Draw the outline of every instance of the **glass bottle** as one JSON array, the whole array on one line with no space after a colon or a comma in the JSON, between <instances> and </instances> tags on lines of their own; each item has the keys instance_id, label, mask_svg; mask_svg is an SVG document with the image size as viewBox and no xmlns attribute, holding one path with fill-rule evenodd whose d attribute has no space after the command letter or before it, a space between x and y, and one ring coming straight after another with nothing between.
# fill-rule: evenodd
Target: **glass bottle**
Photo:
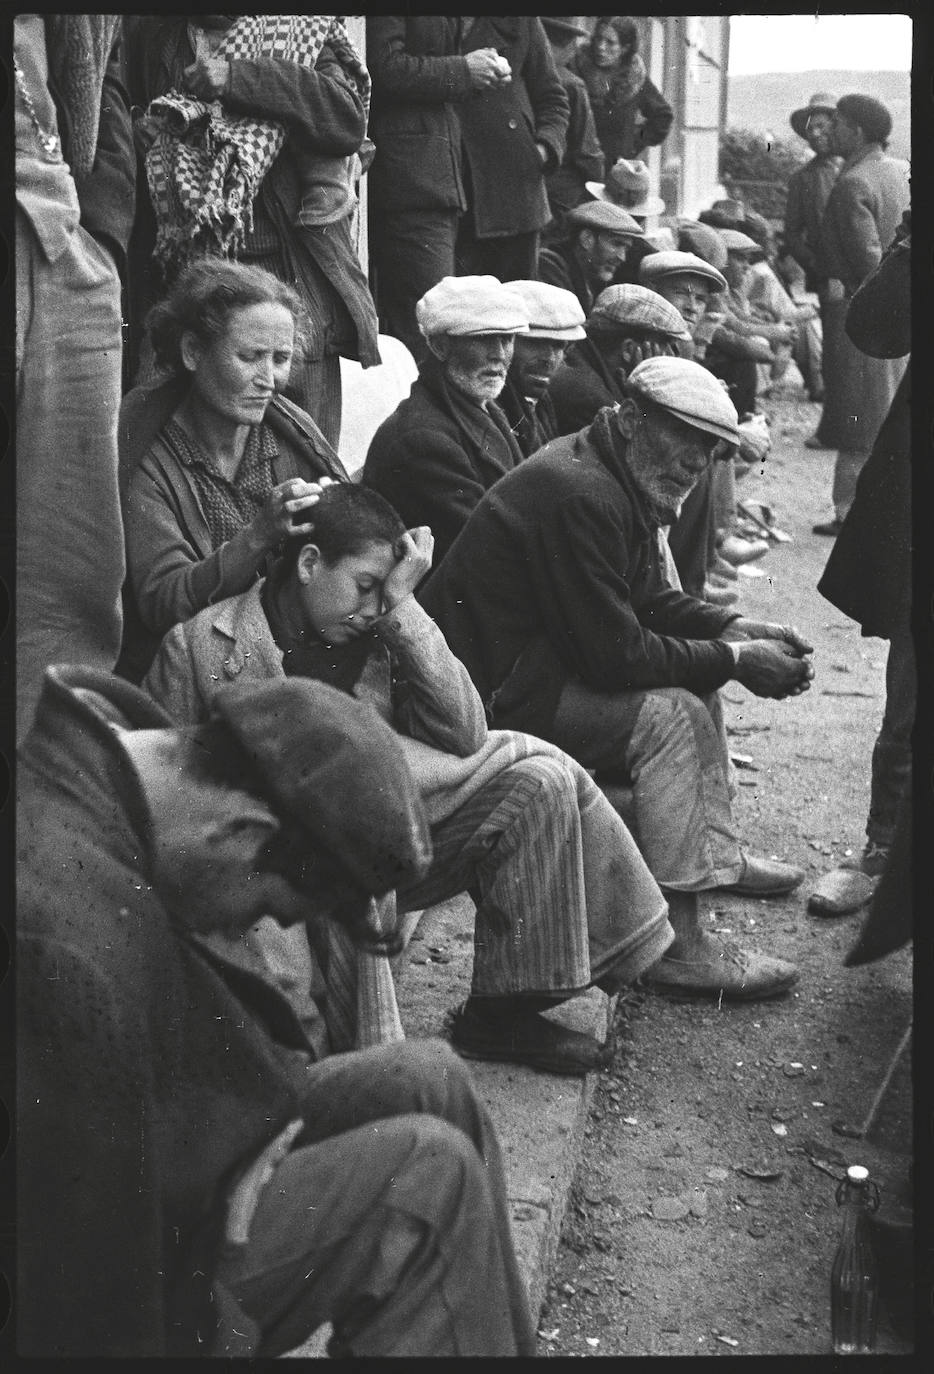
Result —
<instances>
[{"instance_id":1,"label":"glass bottle","mask_svg":"<svg viewBox=\"0 0 934 1374\"><path fill-rule=\"evenodd\" d=\"M878 1188L869 1180L868 1169L859 1165L851 1165L837 1189L836 1201L844 1209L841 1238L833 1262L831 1277L831 1317L834 1354L861 1354L873 1352L875 1344L879 1282L878 1269L867 1221L867 1214L878 1207Z\"/></svg>"}]
</instances>

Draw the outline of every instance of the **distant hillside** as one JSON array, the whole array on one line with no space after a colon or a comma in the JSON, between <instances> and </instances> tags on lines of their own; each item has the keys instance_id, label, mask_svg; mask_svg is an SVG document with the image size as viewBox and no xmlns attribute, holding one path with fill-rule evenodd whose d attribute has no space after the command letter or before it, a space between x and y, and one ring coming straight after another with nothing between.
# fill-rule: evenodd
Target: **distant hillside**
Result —
<instances>
[{"instance_id":1,"label":"distant hillside","mask_svg":"<svg viewBox=\"0 0 934 1374\"><path fill-rule=\"evenodd\" d=\"M760 134L772 133L775 137L794 141L795 136L788 122L790 111L806 105L812 94L824 91L835 92L838 96L857 92L874 96L885 104L892 115L893 129L888 151L895 157L910 158L910 74L903 72L817 71L798 73L774 73L731 76L728 85L727 128L747 129Z\"/></svg>"}]
</instances>

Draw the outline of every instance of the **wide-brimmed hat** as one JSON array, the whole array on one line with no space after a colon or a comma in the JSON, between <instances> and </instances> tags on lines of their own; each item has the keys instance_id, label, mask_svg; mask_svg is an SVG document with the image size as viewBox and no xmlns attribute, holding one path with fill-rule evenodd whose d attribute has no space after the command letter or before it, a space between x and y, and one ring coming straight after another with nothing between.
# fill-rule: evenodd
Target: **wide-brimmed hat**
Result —
<instances>
[{"instance_id":1,"label":"wide-brimmed hat","mask_svg":"<svg viewBox=\"0 0 934 1374\"><path fill-rule=\"evenodd\" d=\"M837 95L827 92L820 92L812 95L807 105L792 112L790 116L790 124L796 134L805 139L808 119L811 115L819 112L833 114L837 104Z\"/></svg>"},{"instance_id":2,"label":"wide-brimmed hat","mask_svg":"<svg viewBox=\"0 0 934 1374\"><path fill-rule=\"evenodd\" d=\"M691 275L710 282L712 290L721 291L726 289L727 283L721 272L697 254L681 251L660 251L643 258L638 270L641 283L653 289L656 282L665 277L675 275Z\"/></svg>"},{"instance_id":3,"label":"wide-brimmed hat","mask_svg":"<svg viewBox=\"0 0 934 1374\"><path fill-rule=\"evenodd\" d=\"M567 37L589 37L589 31L579 23L575 17L546 16L540 16L541 22L546 31L553 31L559 35Z\"/></svg>"},{"instance_id":4,"label":"wide-brimmed hat","mask_svg":"<svg viewBox=\"0 0 934 1374\"><path fill-rule=\"evenodd\" d=\"M565 224L580 228L585 227L598 232L611 232L644 238L645 231L635 218L622 207L609 200L597 200L586 202L567 211L564 216Z\"/></svg>"},{"instance_id":5,"label":"wide-brimmed hat","mask_svg":"<svg viewBox=\"0 0 934 1374\"><path fill-rule=\"evenodd\" d=\"M651 193L649 169L644 161L619 158L609 171L603 183L589 181L585 183L587 190L599 199L618 205L634 216L641 217L662 214L665 209L665 202L659 197Z\"/></svg>"},{"instance_id":6,"label":"wide-brimmed hat","mask_svg":"<svg viewBox=\"0 0 934 1374\"><path fill-rule=\"evenodd\" d=\"M578 298L573 292L544 282L528 280L515 280L503 283L510 291L520 296L525 304L529 320L528 330L522 337L545 338L563 343L585 338L584 328L585 314Z\"/></svg>"},{"instance_id":7,"label":"wide-brimmed hat","mask_svg":"<svg viewBox=\"0 0 934 1374\"><path fill-rule=\"evenodd\" d=\"M718 229L737 229L744 225L746 220L746 209L742 201L731 198L724 198L714 201L710 206L699 213L698 219L701 223L710 225Z\"/></svg>"},{"instance_id":8,"label":"wide-brimmed hat","mask_svg":"<svg viewBox=\"0 0 934 1374\"><path fill-rule=\"evenodd\" d=\"M416 320L421 333L426 339L443 333L458 336L482 334L512 334L527 331L528 313L522 297L511 291L492 275L445 276L421 297L415 306Z\"/></svg>"},{"instance_id":9,"label":"wide-brimmed hat","mask_svg":"<svg viewBox=\"0 0 934 1374\"><path fill-rule=\"evenodd\" d=\"M609 286L597 296L587 320L587 333L625 333L628 329L649 330L673 339L684 339L691 336L687 324L677 309L654 290L636 284L624 283Z\"/></svg>"}]
</instances>

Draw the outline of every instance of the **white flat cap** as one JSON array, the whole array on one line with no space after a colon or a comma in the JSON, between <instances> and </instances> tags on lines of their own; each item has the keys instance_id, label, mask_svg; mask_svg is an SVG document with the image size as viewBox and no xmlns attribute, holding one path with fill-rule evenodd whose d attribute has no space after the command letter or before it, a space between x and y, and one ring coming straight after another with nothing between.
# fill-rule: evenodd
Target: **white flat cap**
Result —
<instances>
[{"instance_id":1,"label":"white flat cap","mask_svg":"<svg viewBox=\"0 0 934 1374\"><path fill-rule=\"evenodd\" d=\"M737 412L725 389L713 374L696 362L681 358L655 357L640 362L627 377L627 389L666 410L685 423L735 444L739 442L738 419Z\"/></svg>"},{"instance_id":2,"label":"white flat cap","mask_svg":"<svg viewBox=\"0 0 934 1374\"><path fill-rule=\"evenodd\" d=\"M529 323L528 336L546 338L562 342L585 338L584 322L585 314L577 296L571 291L539 281L515 280L504 284L508 290L520 296L524 301L528 314Z\"/></svg>"},{"instance_id":3,"label":"white flat cap","mask_svg":"<svg viewBox=\"0 0 934 1374\"><path fill-rule=\"evenodd\" d=\"M530 314L522 297L491 275L473 276L445 276L416 303L415 313L420 332L427 338L440 334L463 335L527 332Z\"/></svg>"}]
</instances>

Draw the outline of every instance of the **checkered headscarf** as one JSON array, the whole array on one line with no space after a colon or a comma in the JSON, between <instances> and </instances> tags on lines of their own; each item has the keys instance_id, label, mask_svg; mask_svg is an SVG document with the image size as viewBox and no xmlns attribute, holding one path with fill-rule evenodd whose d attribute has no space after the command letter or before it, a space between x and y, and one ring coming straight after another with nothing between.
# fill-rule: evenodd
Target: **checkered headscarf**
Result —
<instances>
[{"instance_id":1,"label":"checkered headscarf","mask_svg":"<svg viewBox=\"0 0 934 1374\"><path fill-rule=\"evenodd\" d=\"M204 103L174 89L151 101L147 113L161 120L163 126L146 155L146 172L157 222L155 256L161 263L178 265L197 252L229 255L241 248L245 233L252 228L252 206L264 177L282 148L286 131L280 122L253 116L238 116L225 111L220 101ZM370 79L366 67L354 48L340 16L243 15L230 26L215 54L218 58L254 60L268 56L314 68L324 44L328 43L369 110Z\"/></svg>"}]
</instances>

